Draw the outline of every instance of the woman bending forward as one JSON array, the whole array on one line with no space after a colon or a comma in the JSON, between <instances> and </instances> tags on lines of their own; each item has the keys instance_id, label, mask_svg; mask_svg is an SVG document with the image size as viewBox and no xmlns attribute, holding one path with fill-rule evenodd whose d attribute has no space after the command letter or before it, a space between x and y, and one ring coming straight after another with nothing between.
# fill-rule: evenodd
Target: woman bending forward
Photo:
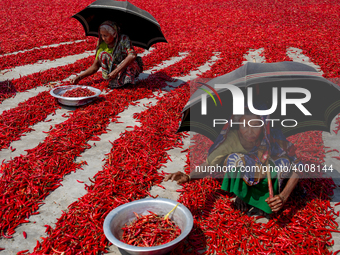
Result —
<instances>
[{"instance_id":1,"label":"woman bending forward","mask_svg":"<svg viewBox=\"0 0 340 255\"><path fill-rule=\"evenodd\" d=\"M109 79L109 88L115 88L130 84L135 84L135 80L142 71L142 67L143 65L140 57L138 57L128 36L120 33L119 28L113 21L106 21L99 26L99 34L100 34L97 46L95 60L91 67L90 67L84 72L73 79L71 83L76 84L82 79L95 73L102 67L102 75L104 79Z\"/></svg>"}]
</instances>

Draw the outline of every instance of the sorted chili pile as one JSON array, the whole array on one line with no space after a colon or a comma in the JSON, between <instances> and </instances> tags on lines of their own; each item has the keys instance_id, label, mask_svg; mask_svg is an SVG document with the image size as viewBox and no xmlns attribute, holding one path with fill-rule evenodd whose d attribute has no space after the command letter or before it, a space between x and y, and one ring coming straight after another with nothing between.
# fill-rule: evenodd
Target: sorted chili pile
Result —
<instances>
[{"instance_id":1,"label":"sorted chili pile","mask_svg":"<svg viewBox=\"0 0 340 255\"><path fill-rule=\"evenodd\" d=\"M130 245L136 246L147 247L156 246L164 244L170 242L178 237L181 233L180 229L173 221L168 218L165 221L163 216L158 215L150 211L147 211L151 214L147 215L139 215L135 212L136 218L134 221L122 228L123 232L121 241Z\"/></svg>"},{"instance_id":2,"label":"sorted chili pile","mask_svg":"<svg viewBox=\"0 0 340 255\"><path fill-rule=\"evenodd\" d=\"M63 94L61 95L64 97L87 97L95 95L95 92L94 92L87 88L78 87L78 88L68 90Z\"/></svg>"}]
</instances>

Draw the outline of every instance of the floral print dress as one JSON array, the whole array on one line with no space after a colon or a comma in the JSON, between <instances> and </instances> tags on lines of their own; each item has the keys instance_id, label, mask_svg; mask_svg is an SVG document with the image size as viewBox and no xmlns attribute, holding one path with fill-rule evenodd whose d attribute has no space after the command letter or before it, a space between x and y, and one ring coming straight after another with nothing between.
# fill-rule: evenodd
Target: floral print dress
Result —
<instances>
[{"instance_id":1,"label":"floral print dress","mask_svg":"<svg viewBox=\"0 0 340 255\"><path fill-rule=\"evenodd\" d=\"M132 43L127 35L120 35L118 42L115 46L115 48L108 48L108 46L105 42L101 42L97 49L96 57L100 62L102 69L102 75L104 79L109 79L107 75L120 65L128 55L135 52ZM135 59L126 69L122 71L117 75L115 79L110 80L109 85L111 88L115 88L123 86L126 84L135 84L135 80L142 71L142 64L137 62Z\"/></svg>"}]
</instances>

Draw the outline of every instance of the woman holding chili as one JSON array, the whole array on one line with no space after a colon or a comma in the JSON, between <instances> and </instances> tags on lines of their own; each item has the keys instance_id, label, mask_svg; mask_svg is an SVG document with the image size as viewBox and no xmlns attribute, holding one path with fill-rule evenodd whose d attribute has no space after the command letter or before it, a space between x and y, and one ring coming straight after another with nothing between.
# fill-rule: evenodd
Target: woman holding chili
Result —
<instances>
[{"instance_id":1,"label":"woman holding chili","mask_svg":"<svg viewBox=\"0 0 340 255\"><path fill-rule=\"evenodd\" d=\"M292 164L300 164L295 155L295 149L293 144L286 140L281 130L270 127L269 116L258 116L251 113L246 106L244 115L240 116L231 116L232 121L245 124L239 124L237 128L229 126L230 121L225 125L216 141L211 147L206 162L200 168L210 166L214 166L222 163L228 170L224 176L221 189L235 194L236 198L235 203L236 207L242 211L246 211L252 207L258 208L261 215L267 215L279 211L287 200L298 182L298 175L294 172L289 171ZM176 173L167 175L164 181L175 180L178 184L188 182L190 179L206 177L207 173L201 171L197 172L193 172L189 175L179 171ZM265 170L274 169L281 170L271 172L274 193L274 197L269 198L268 181ZM262 105L256 109L266 109L266 106ZM247 125L251 119L251 126ZM253 169L250 171L245 171L245 169ZM234 168L236 171L229 170Z\"/></svg>"},{"instance_id":2,"label":"woman holding chili","mask_svg":"<svg viewBox=\"0 0 340 255\"><path fill-rule=\"evenodd\" d=\"M115 22L110 21L106 21L99 26L99 38L97 46L95 60L91 67L90 67L84 72L73 79L71 83L77 84L80 80L97 72L101 66L102 70L102 75L104 79L109 79L109 88L115 88L130 84L134 84L135 80L142 71L142 63L141 58L138 57L128 36L120 33L119 28Z\"/></svg>"}]
</instances>

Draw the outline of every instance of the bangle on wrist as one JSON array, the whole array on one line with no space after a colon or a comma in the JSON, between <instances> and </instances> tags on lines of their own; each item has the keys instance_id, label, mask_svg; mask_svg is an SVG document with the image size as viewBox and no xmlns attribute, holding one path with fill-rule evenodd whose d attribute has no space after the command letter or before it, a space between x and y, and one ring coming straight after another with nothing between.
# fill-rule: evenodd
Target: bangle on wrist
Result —
<instances>
[{"instance_id":1,"label":"bangle on wrist","mask_svg":"<svg viewBox=\"0 0 340 255\"><path fill-rule=\"evenodd\" d=\"M191 176L187 174L187 175L189 179L189 182L191 180Z\"/></svg>"}]
</instances>

